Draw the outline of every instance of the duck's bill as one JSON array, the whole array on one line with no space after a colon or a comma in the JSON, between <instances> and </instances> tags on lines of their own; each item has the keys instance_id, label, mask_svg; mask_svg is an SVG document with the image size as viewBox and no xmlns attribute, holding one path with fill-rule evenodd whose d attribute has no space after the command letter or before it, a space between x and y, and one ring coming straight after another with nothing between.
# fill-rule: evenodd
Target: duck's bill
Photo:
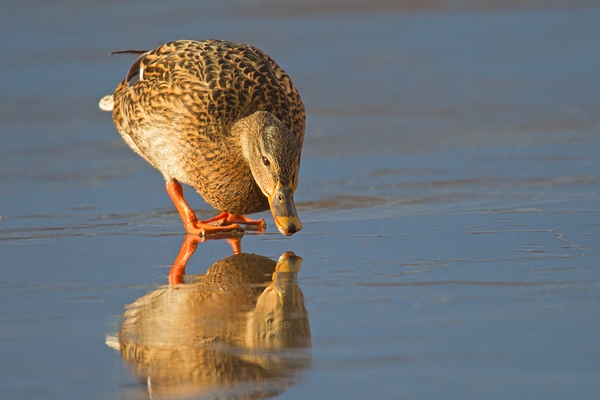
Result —
<instances>
[{"instance_id":1,"label":"duck's bill","mask_svg":"<svg viewBox=\"0 0 600 400\"><path fill-rule=\"evenodd\" d=\"M296 256L293 252L289 251L282 254L277 262L273 276L273 283L281 304L283 305L289 288L296 284L297 274L300 269L303 260L301 256Z\"/></svg>"},{"instance_id":2,"label":"duck's bill","mask_svg":"<svg viewBox=\"0 0 600 400\"><path fill-rule=\"evenodd\" d=\"M285 251L279 258L276 265L275 270L276 272L285 273L297 273L300 269L303 259L302 257L298 256L292 251Z\"/></svg>"},{"instance_id":3,"label":"duck's bill","mask_svg":"<svg viewBox=\"0 0 600 400\"><path fill-rule=\"evenodd\" d=\"M302 229L302 225L296 211L293 199L293 189L290 187L282 187L280 183L278 183L269 200L271 210L276 226L281 233L286 236L290 236Z\"/></svg>"}]
</instances>

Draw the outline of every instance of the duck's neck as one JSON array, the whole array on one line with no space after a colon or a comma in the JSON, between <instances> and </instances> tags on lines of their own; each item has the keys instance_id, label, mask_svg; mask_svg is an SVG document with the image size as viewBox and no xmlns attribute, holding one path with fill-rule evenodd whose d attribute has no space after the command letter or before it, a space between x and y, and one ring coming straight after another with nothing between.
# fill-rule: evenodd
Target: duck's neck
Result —
<instances>
[{"instance_id":1,"label":"duck's neck","mask_svg":"<svg viewBox=\"0 0 600 400\"><path fill-rule=\"evenodd\" d=\"M251 138L256 128L254 124L253 117L254 114L243 118L235 122L231 129L232 136L238 137L242 154L245 160L249 163L250 155L250 147L252 144Z\"/></svg>"}]
</instances>

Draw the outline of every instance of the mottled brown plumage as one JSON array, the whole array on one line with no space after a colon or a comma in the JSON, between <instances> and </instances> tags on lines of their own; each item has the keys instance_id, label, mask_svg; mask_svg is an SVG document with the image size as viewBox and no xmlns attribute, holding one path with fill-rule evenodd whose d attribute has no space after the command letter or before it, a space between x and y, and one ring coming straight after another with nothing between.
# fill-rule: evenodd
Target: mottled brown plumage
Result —
<instances>
[{"instance_id":1,"label":"mottled brown plumage","mask_svg":"<svg viewBox=\"0 0 600 400\"><path fill-rule=\"evenodd\" d=\"M299 164L305 129L305 109L299 94L286 72L269 56L255 47L218 40L210 40L199 42L182 40L164 44L156 49L142 54L132 66L125 80L116 88L115 92L101 100L100 108L112 111L115 126L129 146L163 174L167 182L181 182L194 187L211 206L223 212L234 215L255 213L271 208L278 228L286 235L294 233L301 228L293 203L293 194L297 186ZM205 233L194 231L194 220L185 226L192 233ZM171 193L177 189L170 188L169 192L175 203L180 201ZM178 206L183 219L188 210ZM277 198L283 204L277 207Z\"/></svg>"}]
</instances>

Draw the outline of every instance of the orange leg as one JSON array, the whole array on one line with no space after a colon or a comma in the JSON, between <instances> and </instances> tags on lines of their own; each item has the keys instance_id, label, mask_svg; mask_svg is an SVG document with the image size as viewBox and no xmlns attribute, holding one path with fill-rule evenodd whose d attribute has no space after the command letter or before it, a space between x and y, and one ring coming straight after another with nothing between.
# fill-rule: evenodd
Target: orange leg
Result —
<instances>
[{"instance_id":1,"label":"orange leg","mask_svg":"<svg viewBox=\"0 0 600 400\"><path fill-rule=\"evenodd\" d=\"M170 270L169 277L169 285L178 284L183 284L184 282L185 268L189 259L194 253L199 242L204 240L198 236L186 235L184 241L182 245L179 253L173 265Z\"/></svg>"},{"instance_id":2,"label":"orange leg","mask_svg":"<svg viewBox=\"0 0 600 400\"><path fill-rule=\"evenodd\" d=\"M172 285L185 283L184 279L186 266L190 258L196 250L199 242L203 242L207 239L194 235L186 234L182 245L180 251L169 272L169 284ZM231 246L234 254L241 254L241 238L237 237L235 238L228 238L227 241Z\"/></svg>"},{"instance_id":3,"label":"orange leg","mask_svg":"<svg viewBox=\"0 0 600 400\"><path fill-rule=\"evenodd\" d=\"M236 254L241 254L241 238L235 237L237 238L228 238L227 240L230 245L231 245L233 253Z\"/></svg>"},{"instance_id":4,"label":"orange leg","mask_svg":"<svg viewBox=\"0 0 600 400\"><path fill-rule=\"evenodd\" d=\"M188 233L194 234L202 236L226 232L236 231L241 232L241 228L236 223L231 223L222 226L218 226L210 224L211 220L203 221L198 221L195 214L184 199L182 186L174 178L166 183L166 188L168 193L175 205L182 219L185 228Z\"/></svg>"}]
</instances>

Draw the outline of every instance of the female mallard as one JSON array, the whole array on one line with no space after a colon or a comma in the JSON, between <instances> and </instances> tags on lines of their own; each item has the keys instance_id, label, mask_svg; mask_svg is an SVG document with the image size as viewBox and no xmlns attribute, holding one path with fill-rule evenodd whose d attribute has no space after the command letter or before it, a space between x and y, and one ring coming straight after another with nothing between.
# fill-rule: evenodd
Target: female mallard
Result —
<instances>
[{"instance_id":1,"label":"female mallard","mask_svg":"<svg viewBox=\"0 0 600 400\"><path fill-rule=\"evenodd\" d=\"M286 72L269 56L255 47L218 40L194 41L181 40L165 44L152 51L128 51L141 54L131 67L126 78L113 93L101 99L100 108L112 112L115 126L130 147L163 174L168 192L178 210L188 232L202 235L240 229L237 223L264 225L264 220L250 220L243 215L264 211L270 208L279 232L288 236L300 230L302 226L295 209L293 195L297 186L301 152L305 130L305 109L299 94ZM206 202L223 213L209 220L199 221L186 203L180 182L194 187Z\"/></svg>"}]
</instances>

